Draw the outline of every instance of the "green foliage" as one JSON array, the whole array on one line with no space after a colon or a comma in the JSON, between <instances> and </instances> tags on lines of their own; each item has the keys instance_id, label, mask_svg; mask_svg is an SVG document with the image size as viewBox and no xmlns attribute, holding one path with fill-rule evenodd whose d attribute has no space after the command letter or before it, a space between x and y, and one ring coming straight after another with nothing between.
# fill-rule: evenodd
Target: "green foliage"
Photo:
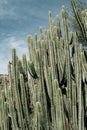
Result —
<instances>
[{"instance_id":1,"label":"green foliage","mask_svg":"<svg viewBox=\"0 0 87 130\"><path fill-rule=\"evenodd\" d=\"M73 12L73 16L70 21L70 24L71 26L78 34L79 41L84 41L85 42L86 41L87 43L87 23L86 25L87 21L86 23L87 19L87 8L86 10L87 7L86 8L85 5L87 6L87 4L87 3L82 2L75 0L71 0L71 3Z\"/></svg>"}]
</instances>

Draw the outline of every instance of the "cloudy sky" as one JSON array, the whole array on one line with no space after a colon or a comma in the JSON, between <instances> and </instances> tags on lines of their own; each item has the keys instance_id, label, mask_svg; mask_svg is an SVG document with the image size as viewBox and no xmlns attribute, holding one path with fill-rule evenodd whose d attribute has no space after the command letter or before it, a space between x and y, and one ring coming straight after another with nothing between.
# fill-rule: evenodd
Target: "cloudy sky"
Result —
<instances>
[{"instance_id":1,"label":"cloudy sky","mask_svg":"<svg viewBox=\"0 0 87 130\"><path fill-rule=\"evenodd\" d=\"M11 52L12 48L16 48L18 56L21 57L22 54L25 53L28 55L27 42L27 36L30 34L34 35L34 33L39 33L39 27L41 26L44 28L48 28L48 11L51 10L53 14L53 18L55 18L56 15L60 13L61 6L64 5L69 9L70 5L70 0L0 0L0 73L7 73L7 68L8 62L11 58Z\"/></svg>"}]
</instances>

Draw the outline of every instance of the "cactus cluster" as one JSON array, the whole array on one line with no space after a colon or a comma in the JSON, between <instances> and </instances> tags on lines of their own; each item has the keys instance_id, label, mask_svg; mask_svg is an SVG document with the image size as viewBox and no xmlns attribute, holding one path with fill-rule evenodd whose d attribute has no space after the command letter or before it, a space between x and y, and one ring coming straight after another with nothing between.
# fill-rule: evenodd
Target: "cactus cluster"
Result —
<instances>
[{"instance_id":1,"label":"cactus cluster","mask_svg":"<svg viewBox=\"0 0 87 130\"><path fill-rule=\"evenodd\" d=\"M9 62L8 66L9 82L9 86L5 85L5 89L1 91L0 98L0 130L86 130L87 128L87 57L83 48L81 44L79 46L77 36L75 32L68 33L67 15L66 10L64 6L62 6L61 15L62 13L62 30L61 28L60 19L57 14L55 22L52 18L52 14L53 13L49 12L49 29L45 30L40 27L40 35L39 39L36 33L32 39L32 35L28 36L29 60L27 60L25 56L27 55L23 54L22 60L19 59L14 48L12 51L12 61Z\"/></svg>"}]
</instances>

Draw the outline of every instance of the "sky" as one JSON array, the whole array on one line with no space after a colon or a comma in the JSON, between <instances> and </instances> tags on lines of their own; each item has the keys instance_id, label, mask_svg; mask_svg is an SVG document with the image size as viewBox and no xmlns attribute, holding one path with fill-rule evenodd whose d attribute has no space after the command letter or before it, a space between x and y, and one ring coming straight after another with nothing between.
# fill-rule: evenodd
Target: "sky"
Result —
<instances>
[{"instance_id":1,"label":"sky","mask_svg":"<svg viewBox=\"0 0 87 130\"><path fill-rule=\"evenodd\" d=\"M7 74L8 72L7 68L8 64L8 62L11 58L12 54L12 48L16 48L17 54L21 59L23 53L26 53L27 57L29 57L28 48L27 49L28 44L27 41L27 37L28 35L32 35L33 37L34 33L40 34L39 33L39 28L41 25L44 29L49 27L48 20L48 12L51 11L52 11L53 16L54 20L57 14L61 15L60 14L60 12L62 5L65 5L68 10L69 10L70 6L70 0L0 0L0 74ZM82 0L85 1L87 0Z\"/></svg>"}]
</instances>

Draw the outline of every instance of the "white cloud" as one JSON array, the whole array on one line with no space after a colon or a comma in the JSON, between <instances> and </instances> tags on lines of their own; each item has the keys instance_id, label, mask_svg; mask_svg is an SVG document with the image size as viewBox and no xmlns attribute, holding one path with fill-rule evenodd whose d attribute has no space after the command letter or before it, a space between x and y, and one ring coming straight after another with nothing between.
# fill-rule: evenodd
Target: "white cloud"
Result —
<instances>
[{"instance_id":1,"label":"white cloud","mask_svg":"<svg viewBox=\"0 0 87 130\"><path fill-rule=\"evenodd\" d=\"M0 53L0 74L7 74L8 72L8 64L9 58L6 54L2 53Z\"/></svg>"},{"instance_id":2,"label":"white cloud","mask_svg":"<svg viewBox=\"0 0 87 130\"><path fill-rule=\"evenodd\" d=\"M24 52L28 57L28 43L27 45L26 41L22 40L18 39L20 40L16 39L16 37L9 37L11 38L7 38L3 41L8 44L9 48L10 49L15 48L19 57L21 57Z\"/></svg>"},{"instance_id":3,"label":"white cloud","mask_svg":"<svg viewBox=\"0 0 87 130\"><path fill-rule=\"evenodd\" d=\"M4 59L0 58L0 74L7 74L8 72L8 59L7 61L4 57Z\"/></svg>"},{"instance_id":4,"label":"white cloud","mask_svg":"<svg viewBox=\"0 0 87 130\"><path fill-rule=\"evenodd\" d=\"M5 46L7 50L12 50L12 48L15 48L18 56L20 58L22 58L22 55L25 54L26 54L27 58L29 57L28 53L28 49L27 44L24 40L18 40L14 37L9 37L11 38L7 38L2 41L2 46L5 42L6 43ZM8 71L7 68L9 60L11 60L11 56L12 54L9 55L9 54L5 52L6 53L0 52L0 73L6 74L5 73L7 74Z\"/></svg>"},{"instance_id":5,"label":"white cloud","mask_svg":"<svg viewBox=\"0 0 87 130\"><path fill-rule=\"evenodd\" d=\"M25 41L21 40L18 40L14 37L11 37L7 38L3 41L8 43L10 48L16 48L20 46L25 44Z\"/></svg>"}]
</instances>

